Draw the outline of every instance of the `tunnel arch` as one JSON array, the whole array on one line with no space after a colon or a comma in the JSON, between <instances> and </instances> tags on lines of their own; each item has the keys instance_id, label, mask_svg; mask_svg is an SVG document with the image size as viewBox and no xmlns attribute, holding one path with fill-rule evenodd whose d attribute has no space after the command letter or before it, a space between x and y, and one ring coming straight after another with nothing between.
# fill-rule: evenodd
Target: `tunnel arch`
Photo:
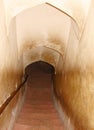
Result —
<instances>
[{"instance_id":1,"label":"tunnel arch","mask_svg":"<svg viewBox=\"0 0 94 130\"><path fill-rule=\"evenodd\" d=\"M38 39L39 38L32 39L32 36L31 39L27 37L25 40L23 33L25 32L24 30L20 30L19 32L19 30L21 27L22 22L18 27L17 21L17 17L20 17L20 15L24 15L24 11L25 12L29 10L31 10L31 8L28 8L22 11L15 16L11 21L12 25L14 26L11 32L13 36L13 31L13 29L15 33L12 39L12 43L14 39L15 36L15 40L17 45L18 60L23 62L24 56L23 56L27 50L27 48L29 52L31 50L29 49L40 48L44 48L46 47L52 49L52 51L54 50L58 52L62 55L62 57L64 56L66 52L66 48L67 48L69 43L68 42L70 38L70 36L69 36L72 29L74 31L75 35L76 38L79 39L78 26L75 20L69 15L65 12L61 11L60 10L56 8L52 5L48 3L46 3L44 4L50 7L51 8L52 8L57 11L57 9L60 14L61 12L60 16L61 15L63 14L65 19L68 19L63 22L67 24L62 26L65 26L63 27L68 26L66 30L64 30L64 34L63 34L59 37L59 35L55 32L53 33L55 33L54 37L51 31L51 33L47 32L48 33L42 32L44 33L40 36L42 37L46 37L43 39ZM39 5L32 7L32 9L37 8L38 8ZM19 36L21 36L20 40L19 41ZM45 3L40 4L41 7L42 5ZM10 40L11 42L11 38L10 36ZM22 46L18 46L20 45L22 44ZM23 64L23 68L24 70L24 66ZM57 39L54 38L58 37ZM36 39L39 41L34 40ZM40 58L38 59L41 59L41 55ZM65 21L69 20L68 21L68 22ZM51 38L52 36L52 40ZM51 64L53 64L52 62Z\"/></svg>"},{"instance_id":2,"label":"tunnel arch","mask_svg":"<svg viewBox=\"0 0 94 130\"><path fill-rule=\"evenodd\" d=\"M42 4L39 6L37 6L31 9L32 8L23 11L23 12L20 13L15 17L16 21L16 35L17 39L18 53L18 58L22 57L22 55L24 55L25 50L28 50L36 48L48 47L53 50L55 50L62 54L62 57L65 53L66 49L68 45L68 43L70 36L71 28L74 31L75 35L77 38L77 40L79 36L77 24L73 21L73 19L66 14L47 4ZM51 21L51 24L49 21L49 25L46 21L46 24L44 20L42 23L43 17L39 17L40 20L42 18L41 22L37 24L38 20L38 19L34 19L34 17L37 16L36 17L40 14L42 14L42 16L46 15L41 13L38 14L39 10L35 13L36 15L33 13L37 10L35 9L41 9L42 12L46 12L42 9L46 8L45 9L47 8L46 13L49 12L46 17L50 20L53 14L53 16L57 15L54 18L54 21ZM31 20L27 18L30 18L31 12L33 12L32 16L33 15L32 20ZM26 23L25 25L25 19L32 22L30 23L29 21L28 25L26 20ZM54 26L53 22L57 19L58 19L58 20ZM52 15L49 11L48 12L49 8L52 13ZM49 18L49 15L51 14L51 17ZM58 15L61 16L58 18L57 17ZM27 16L29 17L25 18L23 18ZM62 17L60 20L59 18L61 17L62 15ZM63 28L65 28L66 27L65 31ZM30 24L32 23L33 20L33 23L34 24ZM36 35L36 36L34 35L35 33ZM62 26L62 31L61 29ZM36 25L36 29L35 27ZM31 25L31 28L30 26ZM59 32L61 33L58 33Z\"/></svg>"},{"instance_id":3,"label":"tunnel arch","mask_svg":"<svg viewBox=\"0 0 94 130\"><path fill-rule=\"evenodd\" d=\"M55 74L59 72L57 71L61 71L62 73L62 70L59 64L59 62L62 66L63 68L63 55L59 53L59 52L54 49L43 46L38 46L40 47L35 47L32 49L33 48L30 49L26 48L28 49L24 51L23 56L23 73L25 73L25 69L27 65L28 66L30 64L34 63L38 61L41 61L49 64L54 67L55 71ZM37 56L37 51L39 53Z\"/></svg>"},{"instance_id":4,"label":"tunnel arch","mask_svg":"<svg viewBox=\"0 0 94 130\"><path fill-rule=\"evenodd\" d=\"M44 61L40 60L35 62L34 62L26 66L25 71L25 77L29 76L29 74L32 74L37 72L41 72L47 74L54 75L55 74L55 70L54 66L53 66L50 64Z\"/></svg>"}]
</instances>

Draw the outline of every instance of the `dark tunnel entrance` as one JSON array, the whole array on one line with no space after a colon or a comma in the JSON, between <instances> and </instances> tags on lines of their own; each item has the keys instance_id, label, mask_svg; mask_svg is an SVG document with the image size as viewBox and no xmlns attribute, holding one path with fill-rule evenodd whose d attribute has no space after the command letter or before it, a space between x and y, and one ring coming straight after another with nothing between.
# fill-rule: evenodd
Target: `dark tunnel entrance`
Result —
<instances>
[{"instance_id":1,"label":"dark tunnel entrance","mask_svg":"<svg viewBox=\"0 0 94 130\"><path fill-rule=\"evenodd\" d=\"M55 68L50 64L46 62L42 61L35 61L37 62L33 62L33 63L28 65L25 69L25 77L30 76L34 77L32 76L37 75L39 75L42 74L40 75L44 74L48 74L52 77L50 78L53 79L55 72Z\"/></svg>"}]
</instances>

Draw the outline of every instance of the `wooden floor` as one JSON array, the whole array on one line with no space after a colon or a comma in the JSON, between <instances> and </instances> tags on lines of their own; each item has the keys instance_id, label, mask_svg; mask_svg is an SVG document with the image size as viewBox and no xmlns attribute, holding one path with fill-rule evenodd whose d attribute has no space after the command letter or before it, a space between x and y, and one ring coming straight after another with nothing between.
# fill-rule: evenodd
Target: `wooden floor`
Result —
<instances>
[{"instance_id":1,"label":"wooden floor","mask_svg":"<svg viewBox=\"0 0 94 130\"><path fill-rule=\"evenodd\" d=\"M25 100L24 105L15 124L13 130L64 130L63 127L62 122L57 111L56 110L54 106L52 90L52 85L51 76L50 74L40 73L33 73L33 74L29 76L27 83L28 86L27 89L26 99Z\"/></svg>"}]
</instances>

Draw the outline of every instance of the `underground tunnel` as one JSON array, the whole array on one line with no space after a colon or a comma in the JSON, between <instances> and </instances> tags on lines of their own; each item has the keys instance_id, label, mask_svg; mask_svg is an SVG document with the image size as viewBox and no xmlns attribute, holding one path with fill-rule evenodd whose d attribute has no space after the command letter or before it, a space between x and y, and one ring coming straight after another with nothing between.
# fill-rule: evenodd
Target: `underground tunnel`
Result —
<instances>
[{"instance_id":1,"label":"underground tunnel","mask_svg":"<svg viewBox=\"0 0 94 130\"><path fill-rule=\"evenodd\" d=\"M16 122L17 116L18 118L25 102L25 97L29 98L29 92L32 97L35 96L33 102L38 97L34 95L35 88L31 87L26 87L28 86L26 80L29 80L31 85L34 83L39 84L40 86L46 86L46 85L40 85L42 81L47 81L47 83L50 83L51 77L46 78L47 74L40 76L35 76L37 79L37 82L32 79L35 79L32 71L33 78L28 78L28 73L27 68L31 65L36 63L44 65L51 65L54 71L53 89L54 93L53 95L55 107L57 110L59 118L63 123L63 128L59 128L62 130L94 130L94 68L94 31L94 0L88 0L84 1L80 0L78 1L70 0L36 0L38 1L30 0L25 1L23 0L20 1L16 0L1 0L0 3L0 67L0 130L13 130L13 126ZM51 97L45 94L45 98L42 98L45 104L44 99L49 98ZM21 126L17 126L17 130L23 128L23 125L19 125ZM48 111L52 106L48 101ZM47 68L42 67L43 71L48 72ZM38 96L40 97L43 95L41 90L41 94L37 92ZM29 129L29 126L24 126L25 130ZM43 127L39 129L46 129L44 125ZM38 116L42 118L42 113ZM50 91L51 87L46 91ZM32 117L29 121L33 121ZM28 88L33 89L29 91ZM38 79L39 78L42 80L38 81ZM57 125L58 121L54 124ZM44 120L44 124L47 122ZM34 109L33 107L30 111ZM39 108L37 111L41 110ZM55 130L55 127L52 128Z\"/></svg>"}]
</instances>

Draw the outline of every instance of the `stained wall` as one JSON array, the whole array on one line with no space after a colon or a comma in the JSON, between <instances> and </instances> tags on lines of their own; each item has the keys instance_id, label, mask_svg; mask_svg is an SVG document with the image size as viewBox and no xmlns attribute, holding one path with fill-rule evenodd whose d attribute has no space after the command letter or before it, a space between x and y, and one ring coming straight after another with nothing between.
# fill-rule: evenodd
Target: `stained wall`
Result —
<instances>
[{"instance_id":1,"label":"stained wall","mask_svg":"<svg viewBox=\"0 0 94 130\"><path fill-rule=\"evenodd\" d=\"M71 28L70 32L70 36L68 42L68 46L67 46L65 55L63 60L64 60L63 68L62 73L60 71L60 77L58 80L58 74L55 81L55 83L57 87L56 91L58 99L58 100L62 100L58 103L60 103L63 109L63 114L60 112L63 116L64 113L67 113L67 118L65 115L65 124L69 124L66 126L67 129L74 130L74 129L79 130L93 130L94 128L94 106L93 104L94 100L94 96L93 92L94 88L94 76L93 67L94 49L93 45L94 41L93 35L94 29L93 25L94 19L93 20L94 6L94 2L92 2L85 25L85 27L81 37L80 36L80 40L77 38L72 28ZM75 128L72 127L75 126Z\"/></svg>"},{"instance_id":2,"label":"stained wall","mask_svg":"<svg viewBox=\"0 0 94 130\"><path fill-rule=\"evenodd\" d=\"M17 89L22 80L22 66L21 61L22 60L18 61L18 53L16 39L16 29L15 19L12 20L9 33L9 38L7 35L6 23L6 19L5 15L4 6L2 1L0 1L0 109L6 101L11 95L12 92ZM21 91L17 94L15 98L11 101L3 112L3 113L0 114L0 129L3 130L7 129L10 130L12 126L11 124L13 124L13 120L15 119L15 113L17 112L18 108L17 106L21 104L21 102L19 102L22 98L23 92Z\"/></svg>"}]
</instances>

